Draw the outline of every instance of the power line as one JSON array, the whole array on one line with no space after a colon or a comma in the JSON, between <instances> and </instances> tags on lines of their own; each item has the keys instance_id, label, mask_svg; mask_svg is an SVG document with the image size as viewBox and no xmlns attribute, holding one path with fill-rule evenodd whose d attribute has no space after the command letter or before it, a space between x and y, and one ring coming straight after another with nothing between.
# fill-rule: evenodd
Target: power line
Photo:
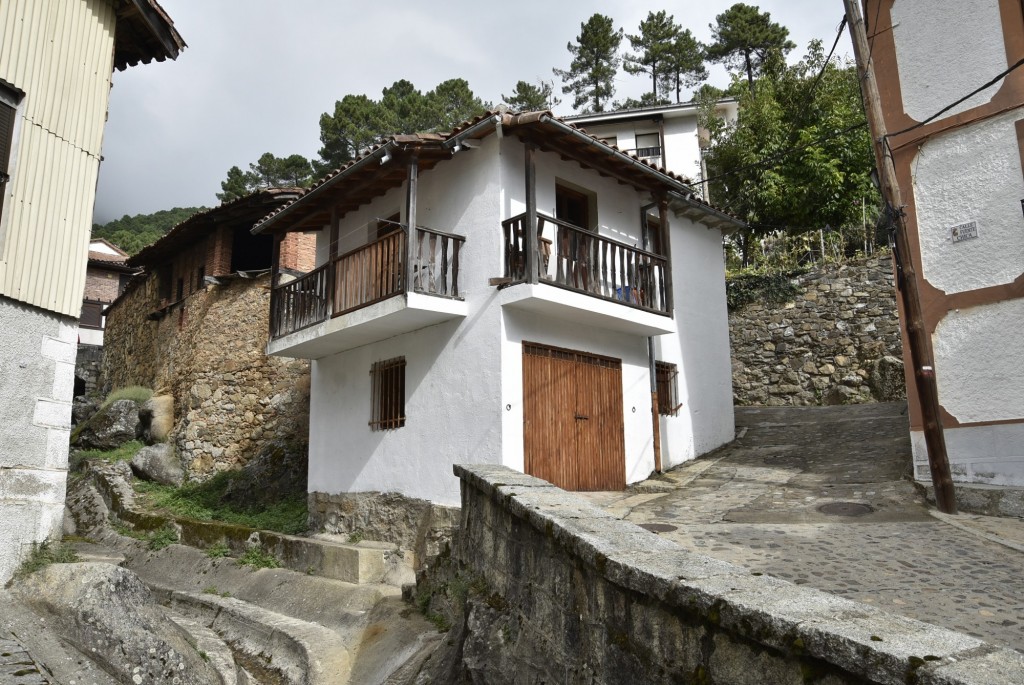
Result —
<instances>
[{"instance_id":1,"label":"power line","mask_svg":"<svg viewBox=\"0 0 1024 685\"><path fill-rule=\"evenodd\" d=\"M1018 68L1024 65L1024 58L1023 58L975 90L943 108L934 114L920 122L896 132L887 134L886 138L896 137L921 127L934 120L946 112L967 100L982 91L993 85Z\"/></svg>"},{"instance_id":2,"label":"power line","mask_svg":"<svg viewBox=\"0 0 1024 685\"><path fill-rule=\"evenodd\" d=\"M828 66L846 26L847 22L845 14L837 28L837 35L823 66L816 77L809 92L808 99L813 95Z\"/></svg>"}]
</instances>

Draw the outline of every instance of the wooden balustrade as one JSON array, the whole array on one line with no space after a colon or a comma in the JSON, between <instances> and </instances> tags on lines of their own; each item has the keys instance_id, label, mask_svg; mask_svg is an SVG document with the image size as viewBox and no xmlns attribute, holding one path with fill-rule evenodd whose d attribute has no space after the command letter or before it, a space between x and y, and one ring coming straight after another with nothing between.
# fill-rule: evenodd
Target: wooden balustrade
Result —
<instances>
[{"instance_id":1,"label":"wooden balustrade","mask_svg":"<svg viewBox=\"0 0 1024 685\"><path fill-rule=\"evenodd\" d=\"M328 263L297 279L275 286L271 293L271 338L277 338L313 325L327 319L330 313L329 290L331 271Z\"/></svg>"},{"instance_id":2,"label":"wooden balustrade","mask_svg":"<svg viewBox=\"0 0 1024 685\"><path fill-rule=\"evenodd\" d=\"M405 292L407 288L414 292L459 299L459 263L464 237L418 226L414 233L411 279L406 277L408 257L405 226L372 242L350 251L298 279L274 287L271 300L271 336L275 339L323 321L387 299Z\"/></svg>"},{"instance_id":3,"label":"wooden balustrade","mask_svg":"<svg viewBox=\"0 0 1024 685\"><path fill-rule=\"evenodd\" d=\"M666 257L632 246L554 218L538 215L537 231L540 243L539 277L541 281L604 299L661 313L670 313L665 279L668 262ZM505 277L513 282L525 281L526 215L522 214L503 222Z\"/></svg>"}]
</instances>

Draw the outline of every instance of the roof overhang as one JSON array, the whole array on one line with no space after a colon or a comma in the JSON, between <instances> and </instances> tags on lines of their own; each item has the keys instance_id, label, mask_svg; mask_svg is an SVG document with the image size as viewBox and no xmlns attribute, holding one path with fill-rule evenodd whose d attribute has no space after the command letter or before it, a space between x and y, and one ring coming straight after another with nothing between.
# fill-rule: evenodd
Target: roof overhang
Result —
<instances>
[{"instance_id":1,"label":"roof overhang","mask_svg":"<svg viewBox=\"0 0 1024 685\"><path fill-rule=\"evenodd\" d=\"M182 37L174 27L173 22L156 0L122 0L116 5L117 21L115 33L115 45L114 66L118 71L141 63L147 64L154 60L161 62L167 59L175 59L186 46Z\"/></svg>"}]
</instances>

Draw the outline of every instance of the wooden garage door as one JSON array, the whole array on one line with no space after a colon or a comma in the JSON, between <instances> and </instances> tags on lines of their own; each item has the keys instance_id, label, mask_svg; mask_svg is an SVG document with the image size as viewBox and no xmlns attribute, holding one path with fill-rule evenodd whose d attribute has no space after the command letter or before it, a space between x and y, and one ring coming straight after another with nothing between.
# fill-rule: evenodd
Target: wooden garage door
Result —
<instances>
[{"instance_id":1,"label":"wooden garage door","mask_svg":"<svg viewBox=\"0 0 1024 685\"><path fill-rule=\"evenodd\" d=\"M523 348L524 427L524 456L526 473L539 477L567 490L618 490L625 487L625 471L621 360L525 342Z\"/></svg>"}]
</instances>

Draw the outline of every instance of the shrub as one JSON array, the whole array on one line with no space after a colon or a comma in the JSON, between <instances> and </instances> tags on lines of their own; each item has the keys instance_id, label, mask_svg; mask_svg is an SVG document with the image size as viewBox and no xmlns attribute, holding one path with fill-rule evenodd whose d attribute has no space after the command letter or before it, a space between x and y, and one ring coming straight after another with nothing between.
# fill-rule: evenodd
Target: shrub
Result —
<instances>
[{"instance_id":1,"label":"shrub","mask_svg":"<svg viewBox=\"0 0 1024 685\"><path fill-rule=\"evenodd\" d=\"M152 390L141 386L129 386L111 392L100 406L101 410L116 401L126 399L134 401L141 404L150 399L154 393Z\"/></svg>"},{"instance_id":2,"label":"shrub","mask_svg":"<svg viewBox=\"0 0 1024 685\"><path fill-rule=\"evenodd\" d=\"M238 565L243 566L249 566L254 570L264 568L279 568L281 564L277 558L271 554L257 547L251 547L246 552L238 561Z\"/></svg>"},{"instance_id":3,"label":"shrub","mask_svg":"<svg viewBox=\"0 0 1024 685\"><path fill-rule=\"evenodd\" d=\"M79 560L77 553L69 547L61 543L55 544L48 540L39 544L33 543L30 555L22 563L14 575L14 579L20 580L40 570L53 563L73 563Z\"/></svg>"}]
</instances>

